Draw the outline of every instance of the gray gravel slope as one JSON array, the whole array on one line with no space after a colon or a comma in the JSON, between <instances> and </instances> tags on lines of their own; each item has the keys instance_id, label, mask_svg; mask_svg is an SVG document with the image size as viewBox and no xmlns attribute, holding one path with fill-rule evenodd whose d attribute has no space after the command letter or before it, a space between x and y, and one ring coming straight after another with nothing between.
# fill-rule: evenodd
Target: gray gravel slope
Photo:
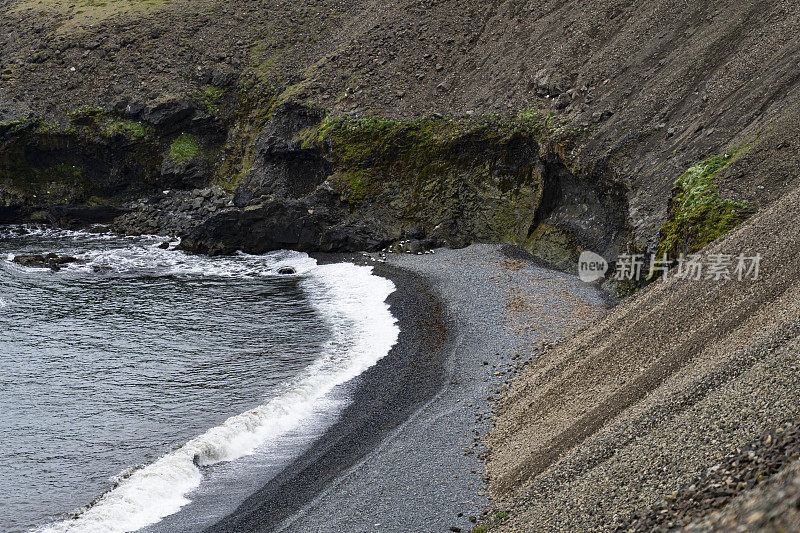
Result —
<instances>
[{"instance_id":1,"label":"gray gravel slope","mask_svg":"<svg viewBox=\"0 0 800 533\"><path fill-rule=\"evenodd\" d=\"M588 531L628 529L653 508L704 473L719 466L725 457L785 423L800 420L800 304L800 245L795 230L800 213L800 190L795 191L704 250L706 254L764 254L758 281L672 281L655 283L611 311L603 320L546 352L515 385L497 408L496 427L490 437L490 491L511 515L501 531ZM665 514L663 526L668 527L675 516Z\"/></svg>"}]
</instances>

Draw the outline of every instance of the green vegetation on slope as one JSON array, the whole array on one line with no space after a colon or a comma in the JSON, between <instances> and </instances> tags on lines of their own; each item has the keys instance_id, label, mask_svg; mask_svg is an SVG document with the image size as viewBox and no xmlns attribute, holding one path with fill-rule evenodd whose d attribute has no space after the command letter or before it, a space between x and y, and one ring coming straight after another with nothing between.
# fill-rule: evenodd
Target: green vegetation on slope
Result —
<instances>
[{"instance_id":1,"label":"green vegetation on slope","mask_svg":"<svg viewBox=\"0 0 800 533\"><path fill-rule=\"evenodd\" d=\"M181 133L172 143L170 147L169 155L172 160L179 163L184 162L198 155L199 153L199 146L193 135L186 133Z\"/></svg>"},{"instance_id":2,"label":"green vegetation on slope","mask_svg":"<svg viewBox=\"0 0 800 533\"><path fill-rule=\"evenodd\" d=\"M225 89L211 85L205 88L200 95L200 99L209 114L216 117L220 115L221 110L220 106L225 93Z\"/></svg>"},{"instance_id":3,"label":"green vegetation on slope","mask_svg":"<svg viewBox=\"0 0 800 533\"><path fill-rule=\"evenodd\" d=\"M671 258L675 258L681 253L694 253L735 227L749 216L750 210L746 203L719 197L716 176L739 155L740 149L735 149L725 154L712 156L703 161L692 166L680 177L676 180L672 193L668 218L662 227L656 255L661 258L664 254Z\"/></svg>"},{"instance_id":4,"label":"green vegetation on slope","mask_svg":"<svg viewBox=\"0 0 800 533\"><path fill-rule=\"evenodd\" d=\"M109 136L116 134L121 134L131 140L141 139L147 136L149 132L149 128L140 122L127 120L115 119L109 119L103 126L104 133Z\"/></svg>"}]
</instances>

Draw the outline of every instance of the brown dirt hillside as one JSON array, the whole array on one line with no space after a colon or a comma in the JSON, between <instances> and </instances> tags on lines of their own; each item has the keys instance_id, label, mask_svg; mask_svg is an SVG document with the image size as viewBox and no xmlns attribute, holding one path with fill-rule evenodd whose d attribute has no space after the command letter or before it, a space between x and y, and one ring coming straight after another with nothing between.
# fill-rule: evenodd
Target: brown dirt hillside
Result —
<instances>
[{"instance_id":1,"label":"brown dirt hillside","mask_svg":"<svg viewBox=\"0 0 800 533\"><path fill-rule=\"evenodd\" d=\"M763 207L792 187L798 174L797 108L800 97L800 13L793 1L677 2L670 0L519 1L409 0L355 2L347 0L264 1L258 0L125 0L54 2L47 0L1 0L0 15L0 109L27 109L54 119L80 106L152 101L195 94L208 85L241 84L252 94L275 87L287 97L343 113L400 117L464 113L512 115L538 105L558 112L567 125L592 128L570 157L586 168L601 167L630 188L628 220L639 247L654 244L673 181L691 164L744 140L757 146L721 175L722 193Z\"/></svg>"},{"instance_id":2,"label":"brown dirt hillside","mask_svg":"<svg viewBox=\"0 0 800 533\"><path fill-rule=\"evenodd\" d=\"M800 359L800 249L794 228L800 215L800 190L794 191L707 249L705 253L764 254L759 281L659 281L616 308L601 321L542 355L513 387L496 411L495 426L490 438L490 490L500 504L513 508L507 530L570 530L627 529L638 516L716 466L725 456L785 422L800 419ZM724 497L711 508L726 503Z\"/></svg>"}]
</instances>

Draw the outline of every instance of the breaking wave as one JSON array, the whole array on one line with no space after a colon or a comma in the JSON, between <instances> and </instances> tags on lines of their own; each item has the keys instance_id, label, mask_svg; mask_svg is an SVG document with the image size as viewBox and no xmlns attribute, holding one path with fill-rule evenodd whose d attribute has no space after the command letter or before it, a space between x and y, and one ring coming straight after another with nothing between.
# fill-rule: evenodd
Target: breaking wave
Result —
<instances>
[{"instance_id":1,"label":"breaking wave","mask_svg":"<svg viewBox=\"0 0 800 533\"><path fill-rule=\"evenodd\" d=\"M39 528L40 532L122 532L133 531L158 522L191 501L191 492L202 484L203 467L240 458L276 441L330 403L331 411L338 401L331 397L333 389L359 375L386 355L397 341L400 330L385 301L395 288L392 282L372 274L372 267L343 264L320 265L306 254L284 251L258 256L243 254L233 257L213 258L189 255L174 249L176 242L166 245L163 237L132 237L127 245L102 248L92 247L90 243L107 238L119 241L120 237L87 232L25 228L27 234L38 231L37 239L73 240L87 245L71 253L78 261L51 275L68 276L195 276L229 278L276 276L282 268L289 267L300 280L300 286L330 328L332 335L317 359L279 393L253 409L231 417L149 464L129 469L115 478L113 488L67 519ZM4 266L21 271L37 271L12 264L9 255ZM0 298L0 308L8 304Z\"/></svg>"}]
</instances>

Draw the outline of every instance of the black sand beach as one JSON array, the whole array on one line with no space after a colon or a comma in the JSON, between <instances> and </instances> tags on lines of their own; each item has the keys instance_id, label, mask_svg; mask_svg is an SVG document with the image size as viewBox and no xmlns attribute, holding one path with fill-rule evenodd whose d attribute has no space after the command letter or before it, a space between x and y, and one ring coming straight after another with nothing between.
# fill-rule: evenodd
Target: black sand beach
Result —
<instances>
[{"instance_id":1,"label":"black sand beach","mask_svg":"<svg viewBox=\"0 0 800 533\"><path fill-rule=\"evenodd\" d=\"M390 299L391 309L400 322L402 331L398 345L380 363L351 383L355 400L336 423L304 454L222 520L206 530L215 532L266 531L318 532L392 530L449 531L452 526L470 530L470 517L478 517L491 506L485 491L478 438L485 432L489 402L495 385L502 385L503 366L511 363L517 349L559 339L601 312L604 300L598 290L562 273L547 270L523 259L504 255L498 245L475 245L463 250L441 250L429 255L390 255L387 264L376 263L371 256L342 258L376 265L375 273L391 278L399 288ZM515 310L527 310L540 309L540 316L522 328L522 322L514 320ZM191 515L183 511L176 515L184 525L192 521ZM169 519L161 525L181 526Z\"/></svg>"},{"instance_id":2,"label":"black sand beach","mask_svg":"<svg viewBox=\"0 0 800 533\"><path fill-rule=\"evenodd\" d=\"M392 313L399 319L402 331L399 342L384 359L351 383L353 402L346 408L341 417L311 448L274 479L243 503L233 514L211 527L206 531L269 531L309 502L339 475L373 450L387 434L405 420L410 414L439 390L443 379L443 363L446 357L450 333L439 302L422 277L400 268L379 264L375 269L376 274L392 279L398 288L389 299ZM321 262L347 258L328 256L320 258Z\"/></svg>"}]
</instances>

